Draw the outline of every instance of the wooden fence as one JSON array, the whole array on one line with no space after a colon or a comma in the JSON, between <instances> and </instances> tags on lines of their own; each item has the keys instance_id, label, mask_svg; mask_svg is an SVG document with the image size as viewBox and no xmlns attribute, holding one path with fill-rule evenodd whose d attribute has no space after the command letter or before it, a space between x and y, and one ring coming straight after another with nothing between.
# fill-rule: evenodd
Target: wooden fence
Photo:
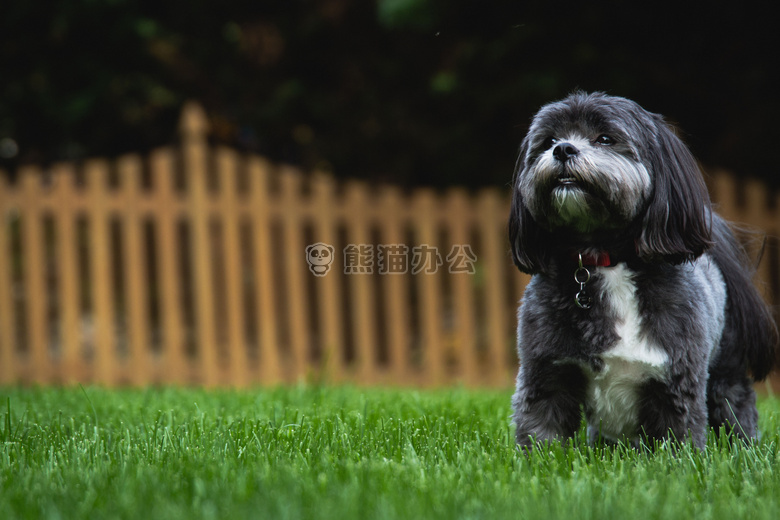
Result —
<instances>
[{"instance_id":1,"label":"wooden fence","mask_svg":"<svg viewBox=\"0 0 780 520\"><path fill-rule=\"evenodd\" d=\"M506 196L492 189L473 196L457 188L442 195L426 189L407 195L390 186L372 187L355 181L338 186L330 176L318 173L306 177L292 167L276 167L258 157L207 144L206 117L197 105L188 105L181 119L181 147L158 149L146 157L127 155L113 162L102 160L21 169L15 184L0 183L0 248L0 382L96 382L107 385L172 383L236 386L293 382L303 378L336 382L440 385L458 380L468 384L508 384L516 367L513 350L514 311L524 280L512 267L505 244ZM331 245L335 255L324 277L310 270L306 248L315 242ZM405 270L382 265L392 245L402 246L407 254L391 258L408 264ZM351 246L373 255L360 257L361 265L349 265ZM414 261L433 251L426 266Z\"/></svg>"},{"instance_id":2,"label":"wooden fence","mask_svg":"<svg viewBox=\"0 0 780 520\"><path fill-rule=\"evenodd\" d=\"M339 184L324 173L308 174L207 143L207 120L200 106L189 104L181 117L181 146L157 149L147 157L129 155L110 161L100 159L20 169L13 184L0 174L0 379L0 384L93 382L106 385L187 384L213 386L269 385L303 380L428 386L453 384L509 386L515 375L514 331L516 306L527 279L512 266L505 235L509 195L490 188L474 195L457 188L443 193L422 189L406 194L391 186L371 186L358 182ZM778 217L762 186L754 181L738 187L730 176L718 172L710 186L726 217L777 233ZM770 302L780 302L780 259L774 239L761 268Z\"/></svg>"}]
</instances>

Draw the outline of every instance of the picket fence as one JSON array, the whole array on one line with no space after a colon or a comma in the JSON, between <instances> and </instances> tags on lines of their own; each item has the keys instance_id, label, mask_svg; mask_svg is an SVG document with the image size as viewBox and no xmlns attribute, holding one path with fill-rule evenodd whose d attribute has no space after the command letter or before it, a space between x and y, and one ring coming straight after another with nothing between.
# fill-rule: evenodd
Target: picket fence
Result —
<instances>
[{"instance_id":1,"label":"picket fence","mask_svg":"<svg viewBox=\"0 0 780 520\"><path fill-rule=\"evenodd\" d=\"M374 186L355 181L340 183L321 171L306 175L294 167L274 165L260 157L208 143L208 121L200 105L186 104L180 124L180 146L157 149L145 157L133 153L111 161L103 159L20 168L13 182L3 172L0 181L0 384L30 383L49 384L98 383L106 386L175 384L229 387L310 382L429 386L456 384L509 387L516 371L514 336L516 304L528 279L512 266L506 236L508 193L489 188L474 194L455 188L442 193L425 188L406 193L393 186ZM777 235L776 205L759 182L738 183L722 171L711 177L711 189L725 216ZM780 257L773 237L759 271L768 300L780 302Z\"/></svg>"}]
</instances>

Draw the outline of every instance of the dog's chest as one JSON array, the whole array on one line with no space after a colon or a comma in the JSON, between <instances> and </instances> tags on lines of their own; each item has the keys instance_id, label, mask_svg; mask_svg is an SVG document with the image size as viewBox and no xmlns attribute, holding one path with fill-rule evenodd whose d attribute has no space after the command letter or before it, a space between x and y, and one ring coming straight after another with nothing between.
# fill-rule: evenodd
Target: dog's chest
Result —
<instances>
[{"instance_id":1,"label":"dog's chest","mask_svg":"<svg viewBox=\"0 0 780 520\"><path fill-rule=\"evenodd\" d=\"M663 377L668 361L668 356L646 333L643 329L636 289L631 272L623 263L614 267L599 269L603 280L604 302L609 306L618 340L599 356L601 363L600 369L586 368L588 383L586 409L590 426L597 429L603 436L615 439L636 436L638 424L638 404L641 385L649 379Z\"/></svg>"}]
</instances>

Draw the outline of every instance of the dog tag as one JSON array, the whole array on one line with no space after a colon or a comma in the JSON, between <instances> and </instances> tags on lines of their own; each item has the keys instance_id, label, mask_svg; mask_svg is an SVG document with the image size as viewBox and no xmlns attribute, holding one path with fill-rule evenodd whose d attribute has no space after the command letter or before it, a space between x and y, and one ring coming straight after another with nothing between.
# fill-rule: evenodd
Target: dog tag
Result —
<instances>
[{"instance_id":1,"label":"dog tag","mask_svg":"<svg viewBox=\"0 0 780 520\"><path fill-rule=\"evenodd\" d=\"M582 256L580 253L579 258L579 263L578 267L575 271L574 276L575 282L580 285L580 290L575 295L575 302L581 309L587 309L591 308L593 301L592 297L588 293L585 288L586 284L590 279L591 275L587 268L584 267L582 263Z\"/></svg>"},{"instance_id":2,"label":"dog tag","mask_svg":"<svg viewBox=\"0 0 780 520\"><path fill-rule=\"evenodd\" d=\"M585 309L590 309L593 301L591 296L585 291L583 287L580 291L576 293L575 298L575 302L580 308Z\"/></svg>"}]
</instances>

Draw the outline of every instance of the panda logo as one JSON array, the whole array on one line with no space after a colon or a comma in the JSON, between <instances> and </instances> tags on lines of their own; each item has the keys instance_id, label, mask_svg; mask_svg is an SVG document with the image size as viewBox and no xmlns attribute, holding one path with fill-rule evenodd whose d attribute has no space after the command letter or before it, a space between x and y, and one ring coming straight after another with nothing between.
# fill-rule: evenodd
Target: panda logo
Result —
<instances>
[{"instance_id":1,"label":"panda logo","mask_svg":"<svg viewBox=\"0 0 780 520\"><path fill-rule=\"evenodd\" d=\"M329 271L334 258L334 249L332 245L319 242L306 247L306 258L311 272L316 276L325 276Z\"/></svg>"}]
</instances>

